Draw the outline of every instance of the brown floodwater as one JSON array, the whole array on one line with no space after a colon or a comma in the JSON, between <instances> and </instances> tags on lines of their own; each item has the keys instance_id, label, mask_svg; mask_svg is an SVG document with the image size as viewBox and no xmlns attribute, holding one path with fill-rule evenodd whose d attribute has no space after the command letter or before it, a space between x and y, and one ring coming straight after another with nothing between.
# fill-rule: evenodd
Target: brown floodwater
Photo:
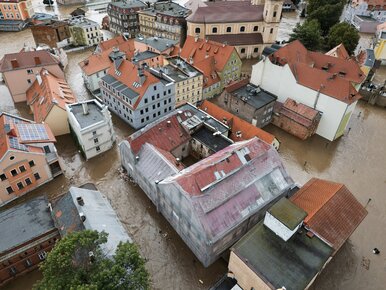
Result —
<instances>
[{"instance_id":1,"label":"brown floodwater","mask_svg":"<svg viewBox=\"0 0 386 290\"><path fill-rule=\"evenodd\" d=\"M271 125L265 129L277 136L281 142L280 154L289 173L301 185L314 176L345 183L362 204L366 204L369 198L373 199L367 207L369 215L315 282L313 289L323 290L338 289L384 289L386 264L385 256L386 252L386 134L384 130L386 123L386 110L360 103L357 107L356 111L350 123L351 132L332 144L317 136L303 142ZM129 234L139 246L142 255L146 258L154 289L206 289L227 272L227 263L221 259L208 268L204 268L163 217L156 210L150 201L138 186L127 181L121 173L119 155L117 146L102 155L88 161L83 160L70 136L57 137L57 147L64 174L48 184L30 193L14 202L10 206L45 193L51 198L64 194L70 186L78 186L91 181L107 196ZM68 54L69 64L66 70L66 75L69 83L79 100L91 98L83 84L79 68L76 64L92 52L87 50ZM29 30L17 33L0 33L0 58L6 53L18 51L26 44L34 44ZM0 84L0 106L1 110L32 118L25 104L13 105L7 88ZM8 284L4 289L10 290L31 289L33 283L41 277L40 271L35 271ZM113 115L113 121L117 136L117 144L134 130ZM287 26L296 24L296 17L291 13L283 29L292 30ZM54 10L66 14L76 7L59 9L55 5ZM372 254L373 247L380 249L381 254L377 256ZM44 9L39 1L33 0L34 5L40 9ZM307 167L302 167L307 160Z\"/></svg>"}]
</instances>

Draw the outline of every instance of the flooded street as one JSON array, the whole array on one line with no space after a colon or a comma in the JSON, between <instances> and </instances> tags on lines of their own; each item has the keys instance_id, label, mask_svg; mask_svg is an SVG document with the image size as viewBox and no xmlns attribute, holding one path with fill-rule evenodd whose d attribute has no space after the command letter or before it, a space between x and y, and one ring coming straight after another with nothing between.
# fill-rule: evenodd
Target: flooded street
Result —
<instances>
[{"instance_id":1,"label":"flooded street","mask_svg":"<svg viewBox=\"0 0 386 290\"><path fill-rule=\"evenodd\" d=\"M289 173L301 185L314 176L345 183L362 204L372 199L368 207L369 214L347 244L345 244L315 283L312 289L316 290L345 289L384 289L386 264L386 230L386 134L383 129L386 124L386 110L360 103L350 123L352 129L349 134L332 144L317 136L307 141L301 141L271 125L265 129L276 135L281 142L280 154ZM134 131L119 118L112 116L117 138L117 143L112 150L86 162L81 156L69 134L57 139L57 147L64 174L46 185L30 193L13 203L18 203L37 195L46 194L51 198L64 194L71 185L78 186L92 181L109 199L129 234L139 246L142 255L146 258L154 289L207 289L227 271L227 263L221 259L207 269L202 266L164 218L158 213L153 205L139 187L125 180L120 172L120 163L117 144ZM81 71L77 63L90 54L92 49L68 54L69 65L66 70L67 81L80 101L90 98L81 78ZM0 59L6 53L19 51L25 44L33 46L34 42L29 29L18 33L0 33ZM32 119L25 104L14 106L6 86L0 84L0 110L20 115ZM5 286L6 290L31 289L32 284L42 276L37 270ZM280 40L286 38L296 22L296 14L284 14L279 34ZM46 9L39 1L33 0L36 11L42 11ZM60 13L67 14L77 6L60 8ZM362 264L363 259L369 259L370 263L368 271ZM377 256L372 254L373 247L380 249L381 254ZM53 11L59 11L55 4ZM307 168L302 167L307 160ZM102 15L93 15L98 19ZM356 117L361 110L361 117Z\"/></svg>"}]
</instances>

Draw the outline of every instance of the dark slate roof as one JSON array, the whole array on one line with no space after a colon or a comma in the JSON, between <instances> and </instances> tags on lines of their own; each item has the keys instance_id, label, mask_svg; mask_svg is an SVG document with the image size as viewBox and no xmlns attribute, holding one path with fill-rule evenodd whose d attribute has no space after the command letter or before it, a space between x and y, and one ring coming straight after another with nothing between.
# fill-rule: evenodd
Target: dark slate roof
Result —
<instances>
[{"instance_id":1,"label":"dark slate roof","mask_svg":"<svg viewBox=\"0 0 386 290\"><path fill-rule=\"evenodd\" d=\"M366 59L364 65L371 68L374 66L375 62L375 57L374 50L372 49L366 49Z\"/></svg>"},{"instance_id":2,"label":"dark slate roof","mask_svg":"<svg viewBox=\"0 0 386 290\"><path fill-rule=\"evenodd\" d=\"M173 40L165 38L157 37L150 37L146 38L142 37L137 37L135 40L135 41L143 43L161 52L162 52L173 46L174 46L180 42L177 40Z\"/></svg>"},{"instance_id":3,"label":"dark slate roof","mask_svg":"<svg viewBox=\"0 0 386 290\"><path fill-rule=\"evenodd\" d=\"M225 34L211 35L207 35L208 39L214 41L221 43L226 43L229 45L235 46L242 45L250 45L263 44L263 39L261 33L240 33L238 34Z\"/></svg>"},{"instance_id":4,"label":"dark slate roof","mask_svg":"<svg viewBox=\"0 0 386 290\"><path fill-rule=\"evenodd\" d=\"M128 1L113 1L108 4L116 7L125 9L132 8L146 8L147 6L146 4L141 1L137 0L132 0Z\"/></svg>"},{"instance_id":5,"label":"dark slate roof","mask_svg":"<svg viewBox=\"0 0 386 290\"><path fill-rule=\"evenodd\" d=\"M85 228L80 218L78 210L73 201L71 194L67 193L59 199L53 203L53 209L52 213L54 217L56 226L59 230L61 236L63 237L69 233L84 230Z\"/></svg>"},{"instance_id":6,"label":"dark slate roof","mask_svg":"<svg viewBox=\"0 0 386 290\"><path fill-rule=\"evenodd\" d=\"M227 147L233 143L228 139L224 138L223 134L214 135L214 132L210 130L204 126L202 126L202 127L193 134L192 133L192 138L195 139L204 144L212 150L212 151L217 152Z\"/></svg>"},{"instance_id":7,"label":"dark slate roof","mask_svg":"<svg viewBox=\"0 0 386 290\"><path fill-rule=\"evenodd\" d=\"M134 61L132 62L139 61L140 61L155 57L159 56L159 54L151 51L143 51L145 52L141 52L135 55L134 56L132 60Z\"/></svg>"},{"instance_id":8,"label":"dark slate roof","mask_svg":"<svg viewBox=\"0 0 386 290\"><path fill-rule=\"evenodd\" d=\"M267 105L272 102L276 101L277 97L274 95L250 83L247 84L231 92L231 94L239 99L244 102L245 102L256 109L259 109Z\"/></svg>"},{"instance_id":9,"label":"dark slate roof","mask_svg":"<svg viewBox=\"0 0 386 290\"><path fill-rule=\"evenodd\" d=\"M30 200L24 203L0 212L0 253L6 251L31 240L55 229L54 222L51 216L48 205L48 200L44 195Z\"/></svg>"},{"instance_id":10,"label":"dark slate roof","mask_svg":"<svg viewBox=\"0 0 386 290\"><path fill-rule=\"evenodd\" d=\"M275 289L283 287L293 290L303 290L321 269L333 252L333 249L315 236L311 238L306 235L306 230L296 234L289 240L285 242L261 222L254 227L238 242L234 246L232 251L241 259L260 277L272 285Z\"/></svg>"},{"instance_id":11,"label":"dark slate roof","mask_svg":"<svg viewBox=\"0 0 386 290\"><path fill-rule=\"evenodd\" d=\"M294 204L286 198L282 198L269 209L268 212L277 219L285 225L288 229L294 230L304 219L308 215L305 211Z\"/></svg>"},{"instance_id":12,"label":"dark slate roof","mask_svg":"<svg viewBox=\"0 0 386 290\"><path fill-rule=\"evenodd\" d=\"M119 91L119 92L127 97L132 100L139 96L139 94L128 87L124 84L119 81L120 80L115 79L112 75L106 74L105 76L101 78L104 81L108 84L112 86Z\"/></svg>"}]
</instances>

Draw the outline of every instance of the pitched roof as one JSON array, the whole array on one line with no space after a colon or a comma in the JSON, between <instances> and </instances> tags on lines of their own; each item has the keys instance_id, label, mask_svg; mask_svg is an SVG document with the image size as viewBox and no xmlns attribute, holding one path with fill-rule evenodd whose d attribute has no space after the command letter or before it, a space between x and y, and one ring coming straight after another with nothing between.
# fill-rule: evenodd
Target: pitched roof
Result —
<instances>
[{"instance_id":1,"label":"pitched roof","mask_svg":"<svg viewBox=\"0 0 386 290\"><path fill-rule=\"evenodd\" d=\"M279 49L270 56L271 61L276 64L284 66L288 64L298 83L304 86L320 92L346 103L351 104L362 97L355 89L351 83L360 83L365 79L365 75L360 68L357 62L352 59L348 60L327 55L317 52L308 51L300 41L296 40Z\"/></svg>"},{"instance_id":2,"label":"pitched roof","mask_svg":"<svg viewBox=\"0 0 386 290\"><path fill-rule=\"evenodd\" d=\"M128 40L122 34L111 39L103 41L99 43L97 49L102 50L100 51L105 51L114 47L117 47L123 43L127 42Z\"/></svg>"},{"instance_id":3,"label":"pitched roof","mask_svg":"<svg viewBox=\"0 0 386 290\"><path fill-rule=\"evenodd\" d=\"M38 196L19 205L14 206L6 210L0 211L0 254L17 246L30 241L42 235L55 230L54 222L47 206L49 202L45 196Z\"/></svg>"},{"instance_id":4,"label":"pitched roof","mask_svg":"<svg viewBox=\"0 0 386 290\"><path fill-rule=\"evenodd\" d=\"M138 66L127 60L123 60L120 64L118 68L112 67L108 70L106 75L101 79L104 80L111 79L110 83L111 82L117 81L126 88L130 89L132 93L133 92L139 96L133 106L134 110L138 105L150 85L160 82L160 80L152 74L146 70L142 70L145 77L145 81L141 84L138 74ZM117 75L117 70L119 72Z\"/></svg>"},{"instance_id":5,"label":"pitched roof","mask_svg":"<svg viewBox=\"0 0 386 290\"><path fill-rule=\"evenodd\" d=\"M344 59L349 59L350 57L350 56L342 43L333 48L325 54L327 55L336 57Z\"/></svg>"},{"instance_id":6,"label":"pitched roof","mask_svg":"<svg viewBox=\"0 0 386 290\"><path fill-rule=\"evenodd\" d=\"M233 246L231 250L235 254L272 289L280 289L284 286L288 289L300 290L306 288L323 267L331 255L333 250L329 246L316 236L311 238L307 236L306 231L299 232L286 242L264 225L263 220L255 226Z\"/></svg>"},{"instance_id":7,"label":"pitched roof","mask_svg":"<svg viewBox=\"0 0 386 290\"><path fill-rule=\"evenodd\" d=\"M101 47L102 51L100 52L95 52L87 58L79 63L79 65L85 74L89 76L102 70L106 70L112 66L112 61L109 56L114 52L114 48L118 49L118 50L126 55L126 59L131 59L134 55L135 48L134 47L134 40L130 39L126 41L117 41L115 37L114 39L109 40L105 42L109 42L111 43L100 42ZM123 37L116 37L120 39Z\"/></svg>"},{"instance_id":8,"label":"pitched roof","mask_svg":"<svg viewBox=\"0 0 386 290\"><path fill-rule=\"evenodd\" d=\"M30 88L26 91L27 100L27 104L33 107L34 119L36 122L40 122L44 121L49 114L51 110L55 105L62 109L66 110L65 104L71 104L76 102L76 98L73 94L69 86L65 80L58 78L46 70L42 70L40 73L41 83L37 78Z\"/></svg>"},{"instance_id":9,"label":"pitched roof","mask_svg":"<svg viewBox=\"0 0 386 290\"><path fill-rule=\"evenodd\" d=\"M22 51L18 53L5 54L0 63L0 72L4 72L13 70L24 69L28 68L39 67L47 65L52 65L59 64L59 61L52 56L48 51L44 50L40 50L36 51Z\"/></svg>"},{"instance_id":10,"label":"pitched roof","mask_svg":"<svg viewBox=\"0 0 386 290\"><path fill-rule=\"evenodd\" d=\"M216 70L215 65L215 57L211 56L202 60L201 60L194 64L194 68L195 67L204 75L203 84L203 88L206 88L211 86L216 83L220 82L221 80Z\"/></svg>"},{"instance_id":11,"label":"pitched roof","mask_svg":"<svg viewBox=\"0 0 386 290\"><path fill-rule=\"evenodd\" d=\"M242 45L251 45L264 44L263 40L262 35L261 33L241 33L239 34L223 34L207 35L208 39L214 41L221 43L225 43L229 45L235 46Z\"/></svg>"},{"instance_id":12,"label":"pitched roof","mask_svg":"<svg viewBox=\"0 0 386 290\"><path fill-rule=\"evenodd\" d=\"M304 222L307 228L326 241L337 251L350 236L363 220L367 214L366 210L346 187L345 185L316 178L312 178L290 198L293 203L305 210L308 214Z\"/></svg>"},{"instance_id":13,"label":"pitched roof","mask_svg":"<svg viewBox=\"0 0 386 290\"><path fill-rule=\"evenodd\" d=\"M264 5L253 5L248 1L217 1L215 2L206 2L206 6L199 7L187 18L187 22L196 23L226 23L249 22L254 22L263 21L263 15Z\"/></svg>"},{"instance_id":14,"label":"pitched roof","mask_svg":"<svg viewBox=\"0 0 386 290\"><path fill-rule=\"evenodd\" d=\"M231 129L230 139L236 142L237 141L247 140L252 138L257 137L269 144L273 143L275 139L275 136L257 127L226 111L214 104L206 100L204 100L199 106L199 108L215 118L221 121L226 117L227 123ZM236 133L240 131L241 133L241 137Z\"/></svg>"},{"instance_id":15,"label":"pitched roof","mask_svg":"<svg viewBox=\"0 0 386 290\"><path fill-rule=\"evenodd\" d=\"M196 38L192 36L187 36L185 43L181 51L180 56L187 61L192 58L194 66L206 58L213 56L215 61L215 67L216 71L221 72L231 56L235 49L233 46L227 45L213 41Z\"/></svg>"},{"instance_id":16,"label":"pitched roof","mask_svg":"<svg viewBox=\"0 0 386 290\"><path fill-rule=\"evenodd\" d=\"M158 148L161 149L160 152L166 151L169 152L176 148L182 144L190 140L190 135L188 131L181 125L177 118L177 115L173 115L160 122L144 127L146 128L142 129L140 135L134 134L127 139L130 144L131 148L136 155L145 143L149 143Z\"/></svg>"},{"instance_id":17,"label":"pitched roof","mask_svg":"<svg viewBox=\"0 0 386 290\"><path fill-rule=\"evenodd\" d=\"M19 151L43 153L43 149L35 144L40 143L48 143L57 142L53 134L47 124L37 124L32 121L28 120L12 115L5 113L1 113L0 118L0 160L8 150Z\"/></svg>"}]
</instances>

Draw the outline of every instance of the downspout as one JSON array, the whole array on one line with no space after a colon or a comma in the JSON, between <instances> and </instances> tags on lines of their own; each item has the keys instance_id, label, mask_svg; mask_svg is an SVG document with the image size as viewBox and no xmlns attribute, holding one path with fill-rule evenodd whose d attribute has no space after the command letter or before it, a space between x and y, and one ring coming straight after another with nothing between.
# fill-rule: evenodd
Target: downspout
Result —
<instances>
[{"instance_id":1,"label":"downspout","mask_svg":"<svg viewBox=\"0 0 386 290\"><path fill-rule=\"evenodd\" d=\"M325 87L322 83L318 91L317 92L316 98L314 103L313 107L315 110L319 99L321 90Z\"/></svg>"}]
</instances>

